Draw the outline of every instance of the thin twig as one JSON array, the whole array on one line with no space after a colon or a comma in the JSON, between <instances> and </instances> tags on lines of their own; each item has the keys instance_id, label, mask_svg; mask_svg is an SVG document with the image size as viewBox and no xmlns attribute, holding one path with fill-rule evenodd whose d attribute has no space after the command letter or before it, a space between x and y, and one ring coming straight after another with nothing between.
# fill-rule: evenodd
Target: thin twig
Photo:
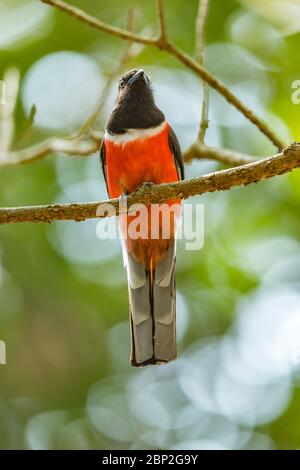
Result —
<instances>
[{"instance_id":1,"label":"thin twig","mask_svg":"<svg viewBox=\"0 0 300 470\"><path fill-rule=\"evenodd\" d=\"M76 133L70 137L73 139L80 140L83 136L87 135L95 124L99 115L103 109L106 103L108 95L115 79L115 73L111 73L106 81L101 93L96 104L93 109L93 110L88 116L85 121L80 128Z\"/></svg>"},{"instance_id":2,"label":"thin twig","mask_svg":"<svg viewBox=\"0 0 300 470\"><path fill-rule=\"evenodd\" d=\"M195 55L196 59L199 63L203 65L204 61L204 44L205 28L208 12L209 0L199 0L198 14L196 20L196 40ZM208 128L209 122L208 118L209 96L209 88L207 83L203 81L203 94L202 103L201 118L198 136L198 141L204 144L206 132Z\"/></svg>"},{"instance_id":3,"label":"thin twig","mask_svg":"<svg viewBox=\"0 0 300 470\"><path fill-rule=\"evenodd\" d=\"M129 60L132 56L131 50L132 42L130 39L126 44L120 60L118 62L114 68L113 72L109 76L107 80L99 98L92 112L88 117L74 137L78 139L84 135L88 134L96 122L99 115L103 109L105 105L110 91L114 82L119 76L124 66ZM127 17L127 29L131 32L133 28L134 14L134 9L129 9Z\"/></svg>"},{"instance_id":4,"label":"thin twig","mask_svg":"<svg viewBox=\"0 0 300 470\"><path fill-rule=\"evenodd\" d=\"M186 199L192 196L199 195L210 192L229 190L233 187L250 184L285 173L300 167L300 143L293 143L287 149L275 156L234 168L220 171L196 178L177 182L158 185L154 185L147 183L143 185L135 192L130 194L127 200L128 208L134 204L142 204L161 203L168 200L177 198ZM44 206L5 208L0 208L0 224L16 223L23 222L44 223L59 220L72 220L79 221L99 217L103 208L102 218L110 215L103 211L109 206L115 209L115 213L118 214L119 206L119 199L113 199L106 201L77 204L56 204Z\"/></svg>"},{"instance_id":5,"label":"thin twig","mask_svg":"<svg viewBox=\"0 0 300 470\"><path fill-rule=\"evenodd\" d=\"M42 2L55 7L63 11L94 28L118 37L124 39L161 49L167 52L178 59L182 63L192 70L201 78L219 93L230 103L234 106L263 133L280 150L284 148L285 144L266 123L261 119L229 90L222 82L217 79L208 71L194 59L176 47L168 41L162 43L160 37L156 38L151 38L141 35L132 33L126 30L112 26L90 15L78 8L70 5L60 0L41 0Z\"/></svg>"},{"instance_id":6,"label":"thin twig","mask_svg":"<svg viewBox=\"0 0 300 470\"><path fill-rule=\"evenodd\" d=\"M200 126L198 134L198 138L197 136L199 142L204 144L205 140L206 133L209 125L208 111L209 109L209 88L206 82L203 82L203 91L202 106L201 115Z\"/></svg>"},{"instance_id":7,"label":"thin twig","mask_svg":"<svg viewBox=\"0 0 300 470\"><path fill-rule=\"evenodd\" d=\"M186 163L190 163L192 160L199 159L205 159L214 160L224 164L232 167L242 165L256 161L259 157L256 157L231 150L217 148L208 146L197 141L188 148L183 154L184 160Z\"/></svg>"},{"instance_id":8,"label":"thin twig","mask_svg":"<svg viewBox=\"0 0 300 470\"><path fill-rule=\"evenodd\" d=\"M25 121L19 133L15 138L14 147L14 149L18 148L22 148L27 141L29 140L32 135L33 131L34 122L37 110L35 105L34 103L31 107L28 118Z\"/></svg>"},{"instance_id":9,"label":"thin twig","mask_svg":"<svg viewBox=\"0 0 300 470\"><path fill-rule=\"evenodd\" d=\"M163 0L157 0L157 7L159 23L159 40L161 47L165 47L164 46L167 42L167 30L165 17L164 10L164 4Z\"/></svg>"},{"instance_id":10,"label":"thin twig","mask_svg":"<svg viewBox=\"0 0 300 470\"><path fill-rule=\"evenodd\" d=\"M198 12L196 19L196 37L195 56L197 61L202 64L203 63L204 45L205 27L207 19L208 12L209 0L199 0Z\"/></svg>"}]
</instances>

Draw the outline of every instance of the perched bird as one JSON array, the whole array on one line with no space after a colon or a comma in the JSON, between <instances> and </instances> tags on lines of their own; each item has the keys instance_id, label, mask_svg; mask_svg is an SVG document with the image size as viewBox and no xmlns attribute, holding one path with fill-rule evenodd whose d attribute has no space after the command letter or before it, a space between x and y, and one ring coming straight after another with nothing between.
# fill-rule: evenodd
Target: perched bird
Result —
<instances>
[{"instance_id":1,"label":"perched bird","mask_svg":"<svg viewBox=\"0 0 300 470\"><path fill-rule=\"evenodd\" d=\"M184 167L179 143L175 134L161 110L156 106L149 78L143 70L131 70L120 79L116 103L106 125L106 130L100 153L103 172L109 197L114 198L131 193L145 182L160 183L173 182L184 178ZM136 367L148 365L165 363L175 359L177 354L176 337L176 299L174 270L175 266L175 239L176 225L181 215L181 211L170 218L170 234L166 237L162 235L163 220L169 216L167 209L172 209L173 205L180 204L181 200L173 200L166 203L160 217L154 222L151 218L151 206L147 207L145 216L141 223L148 224L147 233L149 237L132 237L128 230L128 222L133 221L137 215L129 215L125 225L119 218L119 227L123 236L123 253L128 279L131 332L131 365ZM158 236L151 238L151 222L158 231Z\"/></svg>"}]
</instances>

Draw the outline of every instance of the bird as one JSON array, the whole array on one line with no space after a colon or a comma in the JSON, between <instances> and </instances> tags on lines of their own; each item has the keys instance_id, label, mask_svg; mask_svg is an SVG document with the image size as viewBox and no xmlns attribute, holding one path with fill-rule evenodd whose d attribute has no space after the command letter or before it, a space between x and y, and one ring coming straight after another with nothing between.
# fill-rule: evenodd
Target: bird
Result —
<instances>
[{"instance_id":1,"label":"bird","mask_svg":"<svg viewBox=\"0 0 300 470\"><path fill-rule=\"evenodd\" d=\"M148 224L146 232L149 237L132 237L128 229L129 223L135 220L137 215L128 215L127 223L123 223L119 215L119 228L122 234L122 241L124 264L127 271L129 302L129 310L131 341L131 351L130 362L133 367L165 364L177 358L176 326L176 292L175 285L176 231L182 215L180 199L168 201L156 221L152 221L151 205L146 208L146 216L142 217L140 224ZM120 78L117 96L114 107L107 121L100 151L100 160L109 198L125 197L136 190L144 183L152 183L156 184L172 182L184 179L184 167L180 145L175 133L163 113L156 105L150 77L141 69L132 69ZM162 234L163 221L169 216L170 231L167 237ZM180 206L180 211L174 211L173 218L166 209ZM158 234L155 238L151 237L150 225L156 229Z\"/></svg>"}]
</instances>

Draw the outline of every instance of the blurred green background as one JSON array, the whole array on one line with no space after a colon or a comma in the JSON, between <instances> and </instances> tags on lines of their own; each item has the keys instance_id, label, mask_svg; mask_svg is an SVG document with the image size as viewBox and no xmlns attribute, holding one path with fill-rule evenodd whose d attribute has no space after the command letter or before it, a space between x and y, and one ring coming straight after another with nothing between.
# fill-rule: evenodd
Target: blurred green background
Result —
<instances>
[{"instance_id":1,"label":"blurred green background","mask_svg":"<svg viewBox=\"0 0 300 470\"><path fill-rule=\"evenodd\" d=\"M25 448L34 449L174 449L295 449L300 447L300 219L300 173L295 171L290 174L251 186L192 199L205 204L205 245L199 252L185 251L183 242L178 245L177 266L179 360L166 366L134 370L129 367L129 333L126 277L118 241L100 241L96 235L96 221L0 226L0 337L7 345L7 365L0 365L0 448L5 449ZM93 106L124 48L122 41L93 29L35 0L2 0L0 6L0 80L9 66L17 66L21 75L21 86L16 112L15 149L32 144L52 135L66 135L79 127ZM300 139L299 117L300 107L292 103L292 82L299 79L300 1L254 0L227 1L211 0L206 33L205 61L208 68L261 116L287 141ZM107 197L97 155L86 158L56 155L32 164L2 168L0 174L0 205L7 206L98 200ZM198 132L202 87L197 77L163 52L137 46L135 58L126 67L142 66L152 77L157 100L177 133L183 149L192 143ZM244 117L211 90L207 143L259 156L275 154L275 149ZM127 8L136 6L135 31L150 34L156 31L155 1L77 0L74 4L111 24L125 26ZM194 54L194 24L199 1L165 0L170 36L185 51ZM187 166L187 176L197 176L221 168L221 164L203 160ZM20 139L33 104L37 109L34 125L26 144ZM116 93L115 83L98 124L103 127Z\"/></svg>"}]
</instances>

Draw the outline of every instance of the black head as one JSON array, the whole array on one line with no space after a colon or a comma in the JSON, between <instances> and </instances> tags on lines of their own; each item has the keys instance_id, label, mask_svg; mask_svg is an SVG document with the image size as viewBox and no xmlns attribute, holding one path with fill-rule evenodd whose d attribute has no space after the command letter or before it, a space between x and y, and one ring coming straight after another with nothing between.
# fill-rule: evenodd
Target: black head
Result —
<instances>
[{"instance_id":1,"label":"black head","mask_svg":"<svg viewBox=\"0 0 300 470\"><path fill-rule=\"evenodd\" d=\"M138 70L134 69L126 73L120 80L118 94L115 107L107 123L106 128L109 133L114 134L120 134L124 133L129 129L145 129L157 126L163 122L165 118L164 114L156 107L151 86L150 79L142 69Z\"/></svg>"}]
</instances>

